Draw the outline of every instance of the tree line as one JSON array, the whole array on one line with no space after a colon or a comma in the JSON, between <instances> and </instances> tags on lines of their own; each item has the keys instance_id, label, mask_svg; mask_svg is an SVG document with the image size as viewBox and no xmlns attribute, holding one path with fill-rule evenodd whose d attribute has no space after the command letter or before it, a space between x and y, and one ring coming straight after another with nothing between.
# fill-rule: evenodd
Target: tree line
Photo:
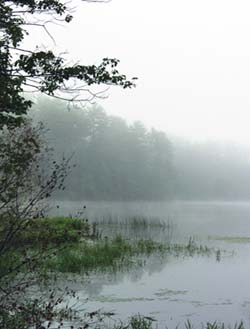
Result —
<instances>
[{"instance_id":1,"label":"tree line","mask_svg":"<svg viewBox=\"0 0 250 329\"><path fill-rule=\"evenodd\" d=\"M76 108L69 110L65 104L57 100L50 100L46 98L39 98L31 116L37 121L43 121L48 128L47 137L49 143L54 149L56 158L59 162L61 156L72 157L71 163L76 165L71 171L66 181L66 190L56 194L58 198L74 200L163 200L180 199L184 200L237 199L250 199L250 173L248 151L230 143L209 142L193 143L168 137L164 132L153 129L148 129L139 121L129 124L120 117L109 115L99 106L92 106L88 108Z\"/></svg>"},{"instance_id":2,"label":"tree line","mask_svg":"<svg viewBox=\"0 0 250 329\"><path fill-rule=\"evenodd\" d=\"M67 157L72 157L72 161L75 165L66 181L66 191L58 193L58 197L76 200L156 200L169 198L173 193L173 162L172 145L165 133L153 129L149 130L140 122L129 124L124 120L118 117L109 115L100 107L94 106L87 109L72 109L68 111L64 104L59 101L44 99L39 99L36 108L32 113L34 119L45 123L49 130L47 134L48 142L53 148L58 161L63 154Z\"/></svg>"}]
</instances>

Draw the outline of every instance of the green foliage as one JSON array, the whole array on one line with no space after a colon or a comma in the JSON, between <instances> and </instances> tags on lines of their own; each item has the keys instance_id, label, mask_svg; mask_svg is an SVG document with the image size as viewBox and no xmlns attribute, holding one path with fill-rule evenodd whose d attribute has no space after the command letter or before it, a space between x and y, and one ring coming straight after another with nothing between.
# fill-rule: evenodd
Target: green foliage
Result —
<instances>
[{"instance_id":1,"label":"green foliage","mask_svg":"<svg viewBox=\"0 0 250 329\"><path fill-rule=\"evenodd\" d=\"M67 243L79 242L81 238L85 237L89 237L92 232L92 227L86 220L70 218L60 217L58 218L51 218L35 219L29 223L25 230L19 231L15 241L15 247L20 246L29 245L33 247L37 245L42 245L46 244L49 245L54 244L59 245Z\"/></svg>"},{"instance_id":2,"label":"green foliage","mask_svg":"<svg viewBox=\"0 0 250 329\"><path fill-rule=\"evenodd\" d=\"M7 275L9 275L14 278L15 278L15 273L13 273L12 269L18 266L18 264L20 264L21 253L16 251L12 251L14 250L3 253L5 254L0 257L0 278L2 278Z\"/></svg>"},{"instance_id":3,"label":"green foliage","mask_svg":"<svg viewBox=\"0 0 250 329\"><path fill-rule=\"evenodd\" d=\"M56 255L54 259L53 259L48 262L48 266L51 270L55 271L66 272L79 273L90 270L94 270L103 269L115 266L120 259L123 259L127 256L132 254L132 246L127 242L122 239L117 239L109 241L109 240L98 241L92 244L87 242L76 245L70 246L64 249Z\"/></svg>"},{"instance_id":4,"label":"green foliage","mask_svg":"<svg viewBox=\"0 0 250 329\"><path fill-rule=\"evenodd\" d=\"M61 165L56 161L50 159L50 154L46 144L43 143L40 135L42 131L41 126L33 127L28 122L22 125L18 128L9 130L7 129L2 130L0 136L0 256L11 248L15 247L15 242L20 234L27 231L27 227L31 227L35 218L42 216L42 212L45 200L50 196L55 188L63 188L63 182L68 169L68 160L62 160ZM46 162L46 175L44 168Z\"/></svg>"},{"instance_id":5,"label":"green foliage","mask_svg":"<svg viewBox=\"0 0 250 329\"><path fill-rule=\"evenodd\" d=\"M111 268L116 268L122 265L130 263L133 256L145 254L149 255L155 252L160 252L164 250L164 246L162 244L149 240L142 240L135 242L131 242L118 235L112 240L105 238L101 240L94 241L83 241L77 244L72 244L58 252L55 257L48 261L47 266L50 269L54 271L64 272L79 273L91 270L102 270L104 271Z\"/></svg>"},{"instance_id":6,"label":"green foliage","mask_svg":"<svg viewBox=\"0 0 250 329\"><path fill-rule=\"evenodd\" d=\"M140 315L132 316L129 322L129 326L132 328L130 329L152 329L152 320L149 319Z\"/></svg>"},{"instance_id":7,"label":"green foliage","mask_svg":"<svg viewBox=\"0 0 250 329\"><path fill-rule=\"evenodd\" d=\"M62 20L68 23L72 20L68 7L61 0L39 0L41 1L30 0L22 1L16 0L6 1L0 3L0 30L1 34L0 47L0 128L6 125L9 127L19 126L23 118L33 103L22 96L25 86L28 86L29 90L39 91L49 95L54 95L59 91L75 91L74 96L68 96L68 100L77 99L76 94L79 94L81 88L66 86L67 82L78 81L83 82L88 86L105 84L110 85L116 85L126 88L130 88L134 86L134 78L128 81L125 75L120 74L117 68L119 60L111 58L104 58L99 65L79 65L67 66L63 58L56 55L50 50L39 50L33 51L22 48L21 44L27 32L24 28L35 25L48 31L46 27L46 17L42 23L41 19L41 14L51 14L51 21L55 20L57 15ZM86 97L77 97L88 102L96 96L91 92ZM56 95L65 99L61 93Z\"/></svg>"},{"instance_id":8,"label":"green foliage","mask_svg":"<svg viewBox=\"0 0 250 329\"><path fill-rule=\"evenodd\" d=\"M0 132L0 308L1 312L0 327L8 328L13 319L19 323L15 328L22 328L22 319L24 328L30 327L35 316L35 312L28 316L25 311L30 301L24 299L27 289L46 279L41 270L45 258L50 256L50 251L47 247L50 243L50 235L51 225L47 224L47 231L38 218L42 215L45 205L45 201L51 194L55 188L63 188L63 181L67 172L68 160L64 161L60 164L50 159L50 153L41 136L42 126L34 127L27 121L18 128L12 129L3 128ZM54 233L54 243L58 244L59 237L62 241L62 234L66 232ZM37 245L36 249L30 248L30 244ZM43 169L46 163L46 175Z\"/></svg>"},{"instance_id":9,"label":"green foliage","mask_svg":"<svg viewBox=\"0 0 250 329\"><path fill-rule=\"evenodd\" d=\"M133 258L136 256L148 256L155 253L162 256L171 255L178 257L199 255L208 256L212 255L216 257L216 251L208 247L195 244L194 242L186 244L166 244L144 239L133 241L126 240L121 235L117 235L114 239L108 239L107 237L103 239L94 241L83 240L79 243L75 243L67 245L56 253L45 265L49 269L53 271L77 273L80 273L88 271L103 271L120 268L125 265L127 266L133 264Z\"/></svg>"}]
</instances>

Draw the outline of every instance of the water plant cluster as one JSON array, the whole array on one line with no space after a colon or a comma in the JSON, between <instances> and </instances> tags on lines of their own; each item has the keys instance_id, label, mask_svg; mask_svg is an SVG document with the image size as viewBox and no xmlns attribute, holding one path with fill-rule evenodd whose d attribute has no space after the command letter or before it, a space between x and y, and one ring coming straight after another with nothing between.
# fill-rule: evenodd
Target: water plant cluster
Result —
<instances>
[{"instance_id":1,"label":"water plant cluster","mask_svg":"<svg viewBox=\"0 0 250 329\"><path fill-rule=\"evenodd\" d=\"M22 254L22 248L28 244L30 252L33 256L36 252L40 255L40 250L46 244L47 253L44 261L42 265L43 269L49 271L67 273L85 273L89 271L105 271L115 270L130 266L141 261L141 257L153 254L157 254L163 257L167 255L182 256L206 255L207 256L216 255L217 251L209 247L197 244L195 240L191 237L185 244L171 243L168 241L158 242L151 239L143 239L129 240L118 234L114 237L101 237L97 223L90 224L88 220L84 219L67 217L59 217L55 218L47 218L37 219L33 222L31 222L25 231L20 231L16 238L13 250L8 255L7 259L12 259L11 262L18 261ZM150 222L146 219L138 218L134 218L123 225L140 226L140 222L143 227L150 227ZM160 221L152 224L164 228L164 224ZM118 229L120 224L116 224Z\"/></svg>"},{"instance_id":2,"label":"water plant cluster","mask_svg":"<svg viewBox=\"0 0 250 329\"><path fill-rule=\"evenodd\" d=\"M105 238L93 242L92 240L82 241L79 243L68 246L64 248L60 251L47 263L47 267L51 270L62 272L79 273L85 272L90 270L94 271L99 270L103 271L112 269L115 270L125 266L132 265L134 260L132 258L133 256L145 254L143 255L151 254L155 252L163 252L165 247L161 244L150 240L141 240L133 242L124 239L121 235L117 235L114 239Z\"/></svg>"},{"instance_id":3,"label":"water plant cluster","mask_svg":"<svg viewBox=\"0 0 250 329\"><path fill-rule=\"evenodd\" d=\"M85 273L89 271L112 271L126 267L132 266L136 263L140 262L143 256L148 256L152 254L156 254L162 257L169 255L185 257L183 256L205 255L207 256L216 255L216 251L209 247L197 244L195 240L191 237L185 244L171 243L168 241L158 242L151 239L139 239L131 240L124 238L120 233L113 237L101 236L98 229L98 223L91 224L86 220L63 217L60 218L48 218L39 220L34 229L20 236L20 241L28 243L34 241L33 245L34 249L44 241L48 241L46 235L50 235L51 249L55 246L56 248L51 255L45 262L44 266L48 271L67 273ZM137 217L135 220L130 222L133 226L142 223L142 228L145 226L150 227L150 223L145 219L138 221ZM156 223L152 225L161 225L163 229L165 226L160 222ZM116 228L119 229L119 224Z\"/></svg>"},{"instance_id":4,"label":"water plant cluster","mask_svg":"<svg viewBox=\"0 0 250 329\"><path fill-rule=\"evenodd\" d=\"M156 227L160 227L162 229L167 229L173 226L173 224L169 219L165 220L159 217L153 216L148 216L137 214L139 215L130 215L124 216L108 214L101 217L102 218L98 217L93 221L96 223L100 225L113 225L117 227L118 226L128 226L133 228L137 228L138 227L141 229L148 227L152 228Z\"/></svg>"},{"instance_id":5,"label":"water plant cluster","mask_svg":"<svg viewBox=\"0 0 250 329\"><path fill-rule=\"evenodd\" d=\"M20 231L16 238L12 248L9 252L5 259L1 258L0 271L1 277L5 276L4 269L19 263L24 249L28 246L32 261L36 253L40 257L45 245L46 254L43 261L40 260L40 267L34 266L34 270L39 272L37 278L41 279L40 284L47 278L51 279L51 272L57 276L60 273L80 274L82 277L86 273L99 271L103 272L107 271L109 272L131 267L148 258L149 255L156 255L162 257L172 255L175 257L191 257L195 255L215 256L217 258L219 250L215 250L206 246L200 245L191 237L186 243L171 243L168 241L158 242L151 239L141 239L129 240L118 234L114 237L100 236L98 225L104 224L91 223L86 219L81 218L63 217L55 218L39 218L30 222L25 231ZM154 328L156 322L149 318L138 315L130 318L126 324L121 322L119 324L115 323L114 329L149 329ZM122 224L117 223L118 232L121 224L127 226L131 225L135 228L140 226L150 228L150 222L147 218L135 217ZM59 307L58 318L68 318L74 322L74 317L71 309L65 310ZM52 294L51 311L55 315L55 310L63 301L62 297L57 298ZM213 323L202 327L208 329L223 329L227 327L216 323ZM49 319L48 314L42 314L38 309L31 314L36 314L39 319ZM6 318L4 323L17 323L23 320L15 317ZM163 222L157 221L151 225L160 226L162 229L166 228ZM19 277L27 277L26 268L23 267ZM189 321L184 326L188 329L194 328ZM27 308L27 312L20 312L20 316L26 313L26 317L30 313ZM241 324L234 329L244 329L243 325ZM105 328L105 324L98 322L98 326ZM107 225L116 225L109 221ZM31 305L32 308L36 307L36 303ZM37 306L42 303L37 301ZM5 266L9 262L12 264ZM29 270L33 268L29 266Z\"/></svg>"}]
</instances>

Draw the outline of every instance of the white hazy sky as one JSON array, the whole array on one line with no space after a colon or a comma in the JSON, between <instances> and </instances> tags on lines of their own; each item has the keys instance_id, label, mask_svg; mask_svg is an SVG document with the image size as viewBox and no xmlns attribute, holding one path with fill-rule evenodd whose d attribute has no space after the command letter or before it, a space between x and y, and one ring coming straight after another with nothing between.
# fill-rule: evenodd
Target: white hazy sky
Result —
<instances>
[{"instance_id":1,"label":"white hazy sky","mask_svg":"<svg viewBox=\"0 0 250 329\"><path fill-rule=\"evenodd\" d=\"M100 102L108 112L121 116L129 120L141 120L149 127L153 126L175 135L197 139L212 138L250 143L250 0L150 0L113 0L105 4L82 3L77 5L73 21L64 27L51 27L58 46L63 50L67 50L72 58L78 59L84 63L96 63L104 57L115 57L121 60L120 71L139 78L136 90L126 91L116 88L110 90L108 99Z\"/></svg>"}]
</instances>

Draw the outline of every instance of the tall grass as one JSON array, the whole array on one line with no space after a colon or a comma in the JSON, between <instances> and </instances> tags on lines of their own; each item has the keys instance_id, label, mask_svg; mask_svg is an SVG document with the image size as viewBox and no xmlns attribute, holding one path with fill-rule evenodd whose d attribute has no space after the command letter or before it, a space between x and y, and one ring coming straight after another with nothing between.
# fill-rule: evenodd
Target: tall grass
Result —
<instances>
[{"instance_id":1,"label":"tall grass","mask_svg":"<svg viewBox=\"0 0 250 329\"><path fill-rule=\"evenodd\" d=\"M143 316L139 314L135 315L128 319L129 320L125 323L119 323L121 324L115 326L114 329L148 329L159 328L157 321L149 317ZM200 326L194 326L190 320L187 320L182 326L180 325L174 327L168 327L166 324L165 328L168 329L172 329L170 328L177 329L245 329L243 322L241 322L237 323L232 326L217 322L216 321L212 323L208 322L205 324L202 323Z\"/></svg>"},{"instance_id":2,"label":"tall grass","mask_svg":"<svg viewBox=\"0 0 250 329\"><path fill-rule=\"evenodd\" d=\"M47 263L48 268L54 271L64 272L79 273L90 270L104 270L108 268L116 268L123 264L128 264L131 262L131 258L136 255L149 254L163 250L163 245L151 240L141 240L132 243L118 235L116 238L112 239L105 238L94 242L84 241L80 243L71 245L58 252L56 256Z\"/></svg>"},{"instance_id":3,"label":"tall grass","mask_svg":"<svg viewBox=\"0 0 250 329\"><path fill-rule=\"evenodd\" d=\"M93 222L98 224L99 225L110 225L119 227L120 226L128 226L134 228L140 228L142 229L148 227L157 227L166 228L166 229L173 225L172 221L169 219L164 220L158 217L139 215L128 216L110 215L112 214L97 218L96 217L93 221Z\"/></svg>"},{"instance_id":4,"label":"tall grass","mask_svg":"<svg viewBox=\"0 0 250 329\"><path fill-rule=\"evenodd\" d=\"M35 220L25 232L21 232L16 245L18 246L29 245L29 252L34 253L45 243L50 245L50 253L45 262L44 269L55 272L70 273L81 273L85 271L102 271L118 269L125 266L130 265L141 260L140 256L155 254L163 256L169 255L178 256L210 255L216 253L212 249L195 243L194 239L190 238L187 244L175 244L168 242L157 242L151 239L136 239L133 241L128 240L119 235L113 238L107 238L99 239L98 224L89 224L88 220L59 217L60 218L48 218ZM132 217L125 225L132 224L134 228L141 225L148 228L151 224L145 218L139 217ZM18 258L18 248L13 250L15 258ZM165 225L165 223L155 221L153 225ZM0 264L3 268L5 264Z\"/></svg>"},{"instance_id":5,"label":"tall grass","mask_svg":"<svg viewBox=\"0 0 250 329\"><path fill-rule=\"evenodd\" d=\"M170 255L179 256L183 256L206 255L206 256L215 255L215 251L205 246L197 245L191 238L187 244L165 244L153 241L154 240L139 240L131 241L124 239L120 234L113 239L106 238L95 241L82 241L82 243L72 244L57 252L57 253L47 264L47 268L53 271L76 273L81 273L85 271L102 271L119 269L124 265L128 266L134 263L136 260L133 256L139 256L156 254L162 256Z\"/></svg>"}]
</instances>

